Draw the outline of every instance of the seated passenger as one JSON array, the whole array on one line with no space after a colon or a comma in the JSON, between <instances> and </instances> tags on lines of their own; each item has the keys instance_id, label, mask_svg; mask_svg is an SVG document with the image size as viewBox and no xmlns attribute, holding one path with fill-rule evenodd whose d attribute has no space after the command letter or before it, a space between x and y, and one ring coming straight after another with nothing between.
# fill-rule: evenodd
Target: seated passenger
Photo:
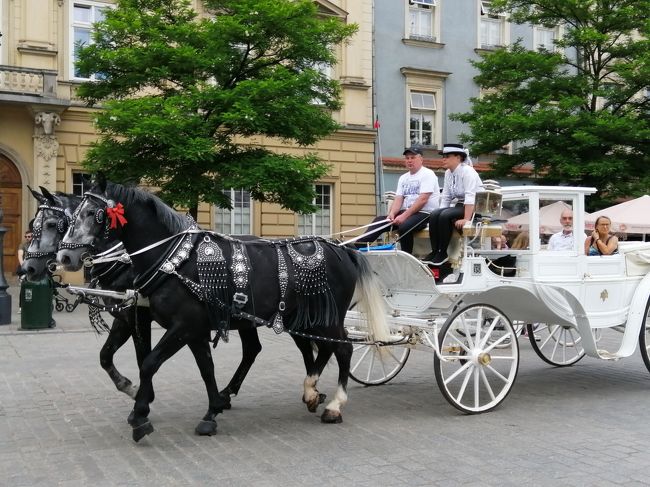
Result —
<instances>
[{"instance_id":1,"label":"seated passenger","mask_svg":"<svg viewBox=\"0 0 650 487\"><path fill-rule=\"evenodd\" d=\"M548 250L558 251L563 250L574 250L573 214L572 209L564 209L561 214L560 221L562 227L561 231L552 235L549 240L548 245Z\"/></svg>"},{"instance_id":2,"label":"seated passenger","mask_svg":"<svg viewBox=\"0 0 650 487\"><path fill-rule=\"evenodd\" d=\"M529 248L529 233L526 231L521 231L515 238L512 244L511 249L516 250L524 250Z\"/></svg>"},{"instance_id":3,"label":"seated passenger","mask_svg":"<svg viewBox=\"0 0 650 487\"><path fill-rule=\"evenodd\" d=\"M501 236L492 237L491 242L491 246L493 250L504 250L509 248L508 245L507 238L506 236L502 234Z\"/></svg>"},{"instance_id":4,"label":"seated passenger","mask_svg":"<svg viewBox=\"0 0 650 487\"><path fill-rule=\"evenodd\" d=\"M446 170L440 205L439 209L432 211L429 217L429 234L432 252L423 259L435 265L442 265L448 260L447 249L451 238L451 234L454 226L461 230L465 223L471 220L474 210L476 193L483 185L479 176L472 166L465 163L468 156L463 146L459 144L445 144L441 152L443 164Z\"/></svg>"},{"instance_id":5,"label":"seated passenger","mask_svg":"<svg viewBox=\"0 0 650 487\"><path fill-rule=\"evenodd\" d=\"M375 218L367 233L356 241L359 243L367 243L374 242L381 234L394 228L399 232L401 250L411 254L413 250L415 231L422 229L426 226L430 212L438 208L440 191L437 177L432 170L423 166L423 153L421 147L413 146L404 150L405 164L408 171L401 176L398 181L396 195L388 215ZM393 225L387 225L383 223L387 218Z\"/></svg>"},{"instance_id":6,"label":"seated passenger","mask_svg":"<svg viewBox=\"0 0 650 487\"><path fill-rule=\"evenodd\" d=\"M610 234L611 220L605 216L601 216L596 219L593 233L585 240L585 254L589 256L607 255L611 255L618 252L618 238L614 235Z\"/></svg>"}]
</instances>

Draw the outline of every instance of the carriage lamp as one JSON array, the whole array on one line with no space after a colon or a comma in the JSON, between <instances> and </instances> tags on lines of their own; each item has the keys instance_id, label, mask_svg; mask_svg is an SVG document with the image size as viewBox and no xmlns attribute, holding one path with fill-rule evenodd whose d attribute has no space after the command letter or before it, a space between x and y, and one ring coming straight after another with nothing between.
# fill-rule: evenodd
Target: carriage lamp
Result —
<instances>
[{"instance_id":1,"label":"carriage lamp","mask_svg":"<svg viewBox=\"0 0 650 487\"><path fill-rule=\"evenodd\" d=\"M9 324L11 321L11 297L6 291L8 287L9 287L4 275L3 258L0 258L0 325ZM0 249L4 249L3 245L4 235L8 229L2 226L4 215L1 204L2 202L0 198Z\"/></svg>"}]
</instances>

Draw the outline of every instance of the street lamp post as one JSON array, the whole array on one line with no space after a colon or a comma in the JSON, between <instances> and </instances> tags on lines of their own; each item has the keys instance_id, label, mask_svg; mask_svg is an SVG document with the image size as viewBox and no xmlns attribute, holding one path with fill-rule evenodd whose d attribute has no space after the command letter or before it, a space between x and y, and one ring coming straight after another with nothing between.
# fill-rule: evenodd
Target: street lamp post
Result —
<instances>
[{"instance_id":1,"label":"street lamp post","mask_svg":"<svg viewBox=\"0 0 650 487\"><path fill-rule=\"evenodd\" d=\"M11 323L11 297L6 291L9 286L4 276L3 259L2 253L4 248L3 243L4 235L7 230L2 224L4 213L0 205L0 325L8 324Z\"/></svg>"}]
</instances>

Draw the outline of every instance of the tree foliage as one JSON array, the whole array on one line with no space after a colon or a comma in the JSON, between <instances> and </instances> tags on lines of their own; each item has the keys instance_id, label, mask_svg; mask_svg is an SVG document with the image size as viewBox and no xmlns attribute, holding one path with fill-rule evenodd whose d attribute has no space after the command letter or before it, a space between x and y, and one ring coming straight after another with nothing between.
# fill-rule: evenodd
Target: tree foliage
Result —
<instances>
[{"instance_id":1,"label":"tree foliage","mask_svg":"<svg viewBox=\"0 0 650 487\"><path fill-rule=\"evenodd\" d=\"M470 126L471 133L463 136L475 153L490 153L514 141L517 148L515 154L500 154L493 166L495 176L511 175L520 167L530 165L537 176L547 183L594 186L600 191L591 205L601 206L618 197L639 195L647 192L650 181L650 100L646 89L650 86L650 20L650 0L493 0L492 10L510 12L510 21L552 27L561 26L562 37L556 41L557 52L528 50L519 42L486 55L474 64L479 73L475 78L483 93L482 98L473 98L471 112L452 116Z\"/></svg>"},{"instance_id":2,"label":"tree foliage","mask_svg":"<svg viewBox=\"0 0 650 487\"><path fill-rule=\"evenodd\" d=\"M336 61L334 49L356 32L356 26L319 15L312 0L203 0L201 12L196 12L186 0L120 0L115 9L105 9L105 20L96 24L92 43L79 49L77 68L83 76L97 78L80 86L77 94L90 105L102 103L95 121L101 138L89 151L84 164L91 170L101 170L116 181L134 180L161 188L161 196L173 204L194 208L202 201L229 208L230 203L221 190L232 188L246 188L256 200L274 202L295 211L312 212L313 182L325 175L330 168L313 154L299 156L275 153L258 146L244 143L247 137L262 135L307 147L339 128L330 113L341 107L339 83L326 76L320 66L332 66Z\"/></svg>"}]
</instances>

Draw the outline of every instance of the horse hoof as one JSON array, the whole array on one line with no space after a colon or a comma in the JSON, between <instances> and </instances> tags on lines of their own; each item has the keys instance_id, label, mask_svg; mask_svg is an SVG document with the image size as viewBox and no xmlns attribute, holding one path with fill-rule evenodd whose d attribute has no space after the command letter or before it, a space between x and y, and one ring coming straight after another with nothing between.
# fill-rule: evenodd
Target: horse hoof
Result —
<instances>
[{"instance_id":1,"label":"horse hoof","mask_svg":"<svg viewBox=\"0 0 650 487\"><path fill-rule=\"evenodd\" d=\"M217 434L217 422L208 420L201 420L195 429L195 434L202 436L211 436Z\"/></svg>"},{"instance_id":2,"label":"horse hoof","mask_svg":"<svg viewBox=\"0 0 650 487\"><path fill-rule=\"evenodd\" d=\"M307 401L303 395L302 402L307 405L307 408L309 412L314 413L316 412L319 404L320 404L319 399L318 397L315 397L311 400Z\"/></svg>"},{"instance_id":3,"label":"horse hoof","mask_svg":"<svg viewBox=\"0 0 650 487\"><path fill-rule=\"evenodd\" d=\"M133 428L132 436L134 441L137 442L145 436L151 434L154 430L153 426L150 421L147 421L139 426Z\"/></svg>"},{"instance_id":4,"label":"horse hoof","mask_svg":"<svg viewBox=\"0 0 650 487\"><path fill-rule=\"evenodd\" d=\"M328 410L326 409L321 416L321 422L329 424L337 424L342 423L342 416L340 412L336 411Z\"/></svg>"}]
</instances>

